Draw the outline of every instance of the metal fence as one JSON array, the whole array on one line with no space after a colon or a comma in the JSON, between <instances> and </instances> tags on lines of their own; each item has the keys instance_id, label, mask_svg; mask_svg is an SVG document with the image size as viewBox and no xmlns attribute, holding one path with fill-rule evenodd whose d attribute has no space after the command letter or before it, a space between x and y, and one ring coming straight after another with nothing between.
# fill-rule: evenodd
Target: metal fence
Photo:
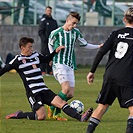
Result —
<instances>
[{"instance_id":1,"label":"metal fence","mask_svg":"<svg viewBox=\"0 0 133 133\"><path fill-rule=\"evenodd\" d=\"M123 25L123 17L124 11L128 9L128 7L133 6L133 2L117 2L114 0L0 0L0 24L7 25L37 25L39 22L42 16L45 12L45 8L48 4L49 5L53 7L53 18L57 19L58 25L63 25L66 19L66 18L70 11L75 11L79 12L81 16L81 20L80 25L97 26L119 26Z\"/></svg>"}]
</instances>

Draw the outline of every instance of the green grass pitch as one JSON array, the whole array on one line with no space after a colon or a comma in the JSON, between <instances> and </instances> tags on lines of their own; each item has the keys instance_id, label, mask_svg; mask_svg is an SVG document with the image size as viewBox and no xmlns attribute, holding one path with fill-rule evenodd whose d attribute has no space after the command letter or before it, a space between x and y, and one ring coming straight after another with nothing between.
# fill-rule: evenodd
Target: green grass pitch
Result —
<instances>
[{"instance_id":1,"label":"green grass pitch","mask_svg":"<svg viewBox=\"0 0 133 133\"><path fill-rule=\"evenodd\" d=\"M14 119L6 120L5 117L6 115L14 112L18 110L28 111L32 111L27 100L25 93L25 89L20 78L18 74L7 73L1 77L0 80L0 133L71 133L69 132L76 133L85 133L87 128L88 122L81 123L74 119L69 117L64 114L63 115L69 119L65 122L52 120L47 119L43 121L36 121L24 119L20 119L18 120ZM104 67L98 67L98 68L95 74L95 80L93 84L92 85L88 85L86 79L86 77L90 69L88 66L88 68L84 68L80 67L75 71L76 83L75 91L75 95L73 99L69 101L69 104L72 100L76 99L80 100L84 103L85 109L85 110L89 107L91 107L96 108L97 104L95 102L96 99L99 91L101 89L102 79L104 71ZM117 100L116 100L106 113L103 118L95 133L125 133L126 123L128 115L128 113L127 109L121 109L118 104ZM47 86L55 92L57 93L59 92L61 88L58 82L52 77L44 76L44 80Z\"/></svg>"}]
</instances>

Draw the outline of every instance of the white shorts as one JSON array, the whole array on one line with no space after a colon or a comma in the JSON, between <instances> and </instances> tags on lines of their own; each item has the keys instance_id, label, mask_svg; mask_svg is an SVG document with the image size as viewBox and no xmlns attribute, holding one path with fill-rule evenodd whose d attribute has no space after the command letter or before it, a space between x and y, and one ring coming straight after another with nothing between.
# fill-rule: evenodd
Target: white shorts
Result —
<instances>
[{"instance_id":1,"label":"white shorts","mask_svg":"<svg viewBox=\"0 0 133 133\"><path fill-rule=\"evenodd\" d=\"M60 84L66 81L68 81L70 85L70 87L75 87L75 81L74 70L71 68L63 64L55 64L53 67L53 73L55 78Z\"/></svg>"}]
</instances>

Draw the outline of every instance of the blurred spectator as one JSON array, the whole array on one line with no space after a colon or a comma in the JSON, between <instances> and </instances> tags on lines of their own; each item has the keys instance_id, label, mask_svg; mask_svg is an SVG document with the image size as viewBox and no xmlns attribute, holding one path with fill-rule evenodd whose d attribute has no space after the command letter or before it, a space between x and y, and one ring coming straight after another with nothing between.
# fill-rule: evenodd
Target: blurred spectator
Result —
<instances>
[{"instance_id":1,"label":"blurred spectator","mask_svg":"<svg viewBox=\"0 0 133 133\"><path fill-rule=\"evenodd\" d=\"M96 0L95 11L97 11L101 16L110 17L111 17L112 11L110 7L106 4L107 2L107 0Z\"/></svg>"},{"instance_id":2,"label":"blurred spectator","mask_svg":"<svg viewBox=\"0 0 133 133\"><path fill-rule=\"evenodd\" d=\"M44 55L49 55L50 53L48 47L48 39L51 32L52 31L56 29L57 27L58 29L57 21L52 18L52 7L48 6L47 6L45 10L45 13L42 17L39 23L39 29L38 33L41 39L41 53ZM48 64L44 63L42 64L41 65L41 70L43 75L47 73L48 74L52 75L52 67L47 63Z\"/></svg>"},{"instance_id":3,"label":"blurred spectator","mask_svg":"<svg viewBox=\"0 0 133 133\"><path fill-rule=\"evenodd\" d=\"M28 12L29 8L29 0L17 0L17 9L14 16L14 24L20 24L19 21L20 12L23 7L24 9L24 14L22 23L24 24L28 24L29 23L28 16L29 10Z\"/></svg>"},{"instance_id":4,"label":"blurred spectator","mask_svg":"<svg viewBox=\"0 0 133 133\"><path fill-rule=\"evenodd\" d=\"M88 4L87 2L88 7L88 11L92 11L93 9L92 10L93 5L95 2L95 0L88 0Z\"/></svg>"}]
</instances>

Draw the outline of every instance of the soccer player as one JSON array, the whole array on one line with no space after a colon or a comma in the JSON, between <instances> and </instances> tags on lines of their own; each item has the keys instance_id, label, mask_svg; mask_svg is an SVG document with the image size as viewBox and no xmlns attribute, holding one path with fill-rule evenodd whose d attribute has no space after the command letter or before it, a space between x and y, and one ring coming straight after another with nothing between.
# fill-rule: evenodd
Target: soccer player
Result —
<instances>
[{"instance_id":1,"label":"soccer player","mask_svg":"<svg viewBox=\"0 0 133 133\"><path fill-rule=\"evenodd\" d=\"M115 99L118 98L119 103L122 109L123 108L128 108L128 109L130 113L128 118L127 123L126 133L133 133L133 7L131 7L125 12L123 20L125 24L126 27L112 32L111 34L105 42L103 46L99 51L96 56L94 62L90 71L87 77L88 84L92 83L94 79L94 74L99 63L102 59L103 56L109 51L110 51L108 62L107 61L105 73L104 75L102 88L97 99L98 106L93 113L90 119L87 130L87 133L93 133L100 122L101 119L104 114L109 106L111 106Z\"/></svg>"},{"instance_id":2,"label":"soccer player","mask_svg":"<svg viewBox=\"0 0 133 133\"><path fill-rule=\"evenodd\" d=\"M82 116L79 114L64 101L47 87L44 82L43 79L41 72L40 65L43 62L48 62L52 60L53 56L64 49L64 46L60 46L55 49L49 56L44 56L34 51L33 52L33 48L32 43L33 45L34 41L32 38L22 37L19 42L19 46L21 50L21 54L16 56L15 57L12 61L9 62L9 64L6 64L5 67L0 70L0 76L4 74L6 72L12 69L14 69L18 72L20 76L23 81L26 91L26 93L27 97L32 109L32 112L26 112L18 111L12 114L7 115L6 118L9 119L14 118L18 119L25 118L33 120L43 120L46 118L46 114L45 109L43 105L45 104L49 105L53 105L57 107L62 109L66 114L82 122L87 120L91 114L91 112L86 111Z\"/></svg>"},{"instance_id":3,"label":"soccer player","mask_svg":"<svg viewBox=\"0 0 133 133\"><path fill-rule=\"evenodd\" d=\"M77 39L80 43L80 46L87 49L97 49L101 47L103 45L95 45L87 43L87 42L83 37L79 30L76 27L80 20L80 16L79 13L75 12L70 12L70 13L66 19L66 23L61 27L51 32L49 39L49 45L50 53L51 53L59 46L65 46L65 49L64 49L59 53L54 56L53 61L53 72L55 79L57 79L60 84L62 89L58 94L63 100L67 101L73 97L74 95L75 80L74 71L75 66L75 61L74 54L75 56L74 50L74 46ZM55 114L54 111L55 107L53 106L52 106L48 108L49 114L48 112L48 117L50 118L54 118L58 120L68 120L61 115L61 110L57 108L56 109Z\"/></svg>"}]
</instances>

